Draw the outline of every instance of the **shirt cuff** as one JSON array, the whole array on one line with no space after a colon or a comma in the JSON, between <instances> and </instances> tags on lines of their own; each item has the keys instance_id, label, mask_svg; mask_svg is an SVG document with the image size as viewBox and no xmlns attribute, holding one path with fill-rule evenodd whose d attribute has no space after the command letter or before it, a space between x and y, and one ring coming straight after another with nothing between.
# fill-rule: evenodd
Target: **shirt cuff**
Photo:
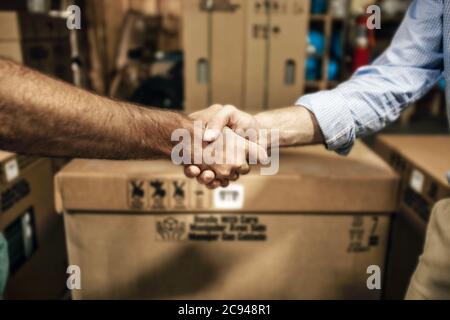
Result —
<instances>
[{"instance_id":1,"label":"shirt cuff","mask_svg":"<svg viewBox=\"0 0 450 320\"><path fill-rule=\"evenodd\" d=\"M345 98L338 92L335 90L330 91L324 91L313 94L306 95L300 98L296 103L296 105L305 107L314 114L319 126L321 129L324 136L326 145L329 150L334 150L342 155L346 155L350 152L355 140L355 124L350 111L346 106Z\"/></svg>"}]
</instances>

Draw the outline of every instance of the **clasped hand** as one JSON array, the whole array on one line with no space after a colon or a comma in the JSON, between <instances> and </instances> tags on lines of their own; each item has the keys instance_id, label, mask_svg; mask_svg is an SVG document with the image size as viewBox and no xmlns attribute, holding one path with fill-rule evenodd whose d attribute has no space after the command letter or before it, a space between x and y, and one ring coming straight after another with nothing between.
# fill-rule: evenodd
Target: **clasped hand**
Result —
<instances>
[{"instance_id":1,"label":"clasped hand","mask_svg":"<svg viewBox=\"0 0 450 320\"><path fill-rule=\"evenodd\" d=\"M230 182L238 180L240 176L250 173L250 164L266 164L268 159L267 150L267 144L260 140L258 136L258 131L260 126L254 117L232 106L214 105L206 109L190 115L190 118L203 124L204 128L202 132L203 148L201 158L201 164L197 162L191 165L185 165L184 172L187 177L195 179L201 184L205 185L211 189L228 186Z\"/></svg>"}]
</instances>

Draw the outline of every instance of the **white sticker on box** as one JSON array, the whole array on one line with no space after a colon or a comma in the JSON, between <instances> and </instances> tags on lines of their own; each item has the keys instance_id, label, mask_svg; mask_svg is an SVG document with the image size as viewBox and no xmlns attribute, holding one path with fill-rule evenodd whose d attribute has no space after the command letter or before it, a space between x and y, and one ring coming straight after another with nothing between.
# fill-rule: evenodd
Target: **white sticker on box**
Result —
<instances>
[{"instance_id":1,"label":"white sticker on box","mask_svg":"<svg viewBox=\"0 0 450 320\"><path fill-rule=\"evenodd\" d=\"M417 170L413 170L410 179L410 186L412 189L418 193L421 193L423 189L424 185L425 178L424 174Z\"/></svg>"},{"instance_id":2,"label":"white sticker on box","mask_svg":"<svg viewBox=\"0 0 450 320\"><path fill-rule=\"evenodd\" d=\"M244 204L244 188L242 185L238 185L234 184L226 188L219 188L214 191L214 207L217 209L234 210L238 209L242 209Z\"/></svg>"},{"instance_id":3,"label":"white sticker on box","mask_svg":"<svg viewBox=\"0 0 450 320\"><path fill-rule=\"evenodd\" d=\"M9 182L15 179L19 176L19 167L18 163L16 159L14 159L7 162L6 162L4 167L5 169L5 177L7 182Z\"/></svg>"}]
</instances>

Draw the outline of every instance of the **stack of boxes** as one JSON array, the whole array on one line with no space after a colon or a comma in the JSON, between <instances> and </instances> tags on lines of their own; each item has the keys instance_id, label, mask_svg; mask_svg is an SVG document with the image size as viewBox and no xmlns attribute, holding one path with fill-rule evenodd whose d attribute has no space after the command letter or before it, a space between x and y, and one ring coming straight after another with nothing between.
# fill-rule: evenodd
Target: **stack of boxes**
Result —
<instances>
[{"instance_id":1,"label":"stack of boxes","mask_svg":"<svg viewBox=\"0 0 450 320\"><path fill-rule=\"evenodd\" d=\"M53 202L53 186L54 164L48 159L41 159L0 151L0 232L5 236L8 245L9 267L10 276L6 286L5 299L58 299L65 293L65 278L66 254L62 218L55 214ZM54 19L39 15L18 14L12 11L2 11L0 15L0 56L10 59L19 63L25 63L32 67L71 82L69 39L60 32L66 30L64 19Z\"/></svg>"},{"instance_id":2,"label":"stack of boxes","mask_svg":"<svg viewBox=\"0 0 450 320\"><path fill-rule=\"evenodd\" d=\"M41 14L18 13L13 11L4 11L0 13L0 56L5 57L17 62L22 63L30 67L68 82L73 82L73 76L71 68L71 57L70 36L69 31L66 26L66 20L59 18L54 18Z\"/></svg>"},{"instance_id":3,"label":"stack of boxes","mask_svg":"<svg viewBox=\"0 0 450 320\"><path fill-rule=\"evenodd\" d=\"M1 176L0 191L0 231L7 239L10 265L10 277L8 281L5 295L5 299L56 299L63 296L65 289L65 277L66 255L62 219L55 214L53 203L53 173L50 160L18 156L16 154L0 151Z\"/></svg>"},{"instance_id":4,"label":"stack of boxes","mask_svg":"<svg viewBox=\"0 0 450 320\"><path fill-rule=\"evenodd\" d=\"M387 280L386 299L403 299L411 277L417 265L419 257L422 253L427 225L434 205L440 200L450 198L450 184L448 180L448 174L450 170L450 135L410 135L406 136L398 135L379 135L375 145L376 152L395 169L402 178L399 200L399 213L394 225L389 261L389 268Z\"/></svg>"},{"instance_id":5,"label":"stack of boxes","mask_svg":"<svg viewBox=\"0 0 450 320\"><path fill-rule=\"evenodd\" d=\"M304 82L304 63L306 56L308 20L310 0L216 0L212 1L198 0L185 0L183 4L183 34L185 58L185 108L188 113L204 108L214 103L231 104L250 112L293 105L303 92Z\"/></svg>"},{"instance_id":6,"label":"stack of boxes","mask_svg":"<svg viewBox=\"0 0 450 320\"><path fill-rule=\"evenodd\" d=\"M22 37L24 64L30 67L73 84L72 62L71 53L70 33L66 25L66 20L61 18L56 18L41 14L20 13L20 25Z\"/></svg>"}]
</instances>

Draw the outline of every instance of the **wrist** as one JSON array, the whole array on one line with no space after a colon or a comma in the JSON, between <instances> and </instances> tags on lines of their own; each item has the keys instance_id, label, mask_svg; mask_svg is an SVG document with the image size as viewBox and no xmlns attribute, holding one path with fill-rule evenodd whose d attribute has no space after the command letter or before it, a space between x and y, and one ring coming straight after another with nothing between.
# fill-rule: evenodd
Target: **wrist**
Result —
<instances>
[{"instance_id":1,"label":"wrist","mask_svg":"<svg viewBox=\"0 0 450 320\"><path fill-rule=\"evenodd\" d=\"M138 141L140 152L145 159L154 158L160 158L169 159L171 156L172 150L175 145L180 142L172 141L172 134L177 130L187 130L192 137L193 127L193 123L180 113L165 111L154 109L141 109L141 115L135 127L136 136L140 140Z\"/></svg>"},{"instance_id":2,"label":"wrist","mask_svg":"<svg viewBox=\"0 0 450 320\"><path fill-rule=\"evenodd\" d=\"M264 128L278 131L279 146L282 147L306 145L323 143L323 137L319 126L313 114L307 108L300 106L296 106L292 107L284 108L262 113L255 116L256 121Z\"/></svg>"}]
</instances>

